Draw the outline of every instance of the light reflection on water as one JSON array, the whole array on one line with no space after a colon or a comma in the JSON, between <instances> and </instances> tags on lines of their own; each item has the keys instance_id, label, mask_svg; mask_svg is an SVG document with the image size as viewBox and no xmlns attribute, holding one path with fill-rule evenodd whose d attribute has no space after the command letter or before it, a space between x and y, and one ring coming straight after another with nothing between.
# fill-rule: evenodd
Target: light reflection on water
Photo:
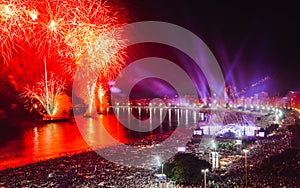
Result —
<instances>
[{"instance_id":1,"label":"light reflection on water","mask_svg":"<svg viewBox=\"0 0 300 188\"><path fill-rule=\"evenodd\" d=\"M161 133L167 131L174 130L181 123L172 123L171 117L167 115L165 118L161 116L162 112L158 109L150 113L152 118L151 117L150 125L154 122L161 121L162 119L171 120L167 123L150 132L145 133L132 131L123 126L117 119L114 114L102 115L92 118L84 118L79 115L76 123L74 119L66 122L44 123L39 121L35 122L21 122L16 125L10 126L4 126L0 127L1 131L0 144L0 170L6 167L17 166L37 161L79 152L83 151L87 151L91 148L96 148L110 146L119 142L124 143L153 134ZM128 109L121 109L118 117L129 122L133 120L127 115L131 114L132 110L128 111ZM145 111L138 109L137 118L143 118L147 119L149 115L149 110L146 111L145 117L141 117ZM173 110L172 119L178 118L184 112L177 110ZM189 113L190 118L193 118L191 113ZM83 134L85 138L85 141L82 136ZM187 123L189 121L183 120Z\"/></svg>"},{"instance_id":2,"label":"light reflection on water","mask_svg":"<svg viewBox=\"0 0 300 188\"><path fill-rule=\"evenodd\" d=\"M121 107L116 112L116 116L112 114L97 115L92 118L85 118L81 116L76 116L76 123L74 119L66 122L45 123L40 121L34 122L20 122L10 126L0 126L0 169L7 167L17 166L29 163L79 152L91 150L91 148L101 148L121 143L126 143L137 139L144 138L153 134L158 134L175 130L179 127L195 127L199 119L203 119L203 114L199 110L183 109L161 109L133 108ZM130 126L134 125L134 117L145 120L146 124L139 123L135 126L149 126L152 130L148 132L139 132L130 130ZM204 133L207 134L208 129L213 132L214 128L223 129L222 126L204 126ZM215 118L214 123L221 125L223 118ZM130 125L127 128L119 122L124 122ZM249 125L246 131L254 132ZM155 129L157 124L160 125Z\"/></svg>"},{"instance_id":3,"label":"light reflection on water","mask_svg":"<svg viewBox=\"0 0 300 188\"><path fill-rule=\"evenodd\" d=\"M9 166L13 166L27 163L63 155L70 152L77 152L83 150L87 150L88 146L87 145L82 138L74 121L68 122L54 123L44 124L40 122L33 123L33 127L23 127L22 123L12 128L18 129L19 135L15 136L13 135L5 140L1 140L0 169L7 165Z\"/></svg>"}]
</instances>

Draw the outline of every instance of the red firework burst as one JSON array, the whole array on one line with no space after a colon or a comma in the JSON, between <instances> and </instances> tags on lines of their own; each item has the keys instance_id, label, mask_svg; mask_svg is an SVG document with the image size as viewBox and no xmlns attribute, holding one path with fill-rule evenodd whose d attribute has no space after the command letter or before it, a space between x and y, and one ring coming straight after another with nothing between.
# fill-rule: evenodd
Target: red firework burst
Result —
<instances>
[{"instance_id":1,"label":"red firework burst","mask_svg":"<svg viewBox=\"0 0 300 188\"><path fill-rule=\"evenodd\" d=\"M101 41L101 48L103 52L101 59L102 66L109 62L110 68L110 72L115 66L118 70L120 65L123 61L124 53L110 54L109 48L113 45L121 45L123 38L119 33L111 33L108 38L98 39L126 22L124 18L122 9L114 5L104 2L96 0L86 0L82 1L72 0L54 0L50 1L28 0L2 0L0 3L0 45L2 58L6 62L11 61L14 53L26 55L23 53L34 54L28 51L33 51L35 56L30 58L38 59L41 63L45 57L48 63L55 64L55 68L58 62L63 68L65 72L73 74L77 67L78 62L83 55L97 42ZM122 15L117 12L122 10Z\"/></svg>"},{"instance_id":2,"label":"red firework burst","mask_svg":"<svg viewBox=\"0 0 300 188\"><path fill-rule=\"evenodd\" d=\"M87 74L95 69L100 69L102 74L101 78L97 80L103 83L113 79L122 68L124 63L125 52L116 52L114 47L122 45L124 41L124 37L119 33L111 33L114 29L126 23L125 15L123 9L115 5L105 2L97 0L53 0L49 1L31 0L1 0L0 5L0 45L2 60L10 65L14 68L26 69L26 73L23 71L15 71L16 77L18 73L24 72L27 75L32 77L26 79L22 78L14 81L24 82L24 80L35 79L30 82L37 82L36 75L48 74L42 71L53 72L57 74L67 73L73 76L82 57L87 53L90 58L90 62L86 69ZM32 99L39 100L44 94L41 92L40 94L27 96ZM27 93L36 87L41 86L39 83L38 86L26 88ZM56 69L61 66L62 70ZM119 10L123 14L118 14ZM94 90L89 92L98 92ZM98 52L93 54L96 50ZM25 83L18 84L25 85Z\"/></svg>"},{"instance_id":3,"label":"red firework burst","mask_svg":"<svg viewBox=\"0 0 300 188\"><path fill-rule=\"evenodd\" d=\"M100 37L126 22L116 12L117 9L105 2L94 0L89 1L65 0L42 1L34 0L2 0L0 4L0 40L1 54L5 62L9 62L14 52L21 49L15 46L27 46L26 51L31 50L36 52L43 61L44 57L49 58L55 56L55 61L64 62L64 66L68 72L74 72L77 62L87 50L92 47L96 40ZM112 34L109 42L102 42L103 52L113 45L119 45L119 42L122 41L119 34ZM116 56L111 59L120 60Z\"/></svg>"}]
</instances>

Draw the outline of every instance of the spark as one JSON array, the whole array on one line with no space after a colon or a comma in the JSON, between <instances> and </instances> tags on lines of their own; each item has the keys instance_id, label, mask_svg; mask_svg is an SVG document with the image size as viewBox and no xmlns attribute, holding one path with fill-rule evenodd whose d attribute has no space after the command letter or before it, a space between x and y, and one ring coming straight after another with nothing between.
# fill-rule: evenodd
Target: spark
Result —
<instances>
[{"instance_id":1,"label":"spark","mask_svg":"<svg viewBox=\"0 0 300 188\"><path fill-rule=\"evenodd\" d=\"M56 31L55 25L56 27L57 23L53 20L51 20L49 26L49 27L51 31Z\"/></svg>"},{"instance_id":2,"label":"spark","mask_svg":"<svg viewBox=\"0 0 300 188\"><path fill-rule=\"evenodd\" d=\"M51 74L50 78L46 81L44 79L37 83L33 86L28 86L24 88L24 92L21 95L21 99L22 97L25 101L26 107L31 111L38 109L40 114L44 114L44 110L45 111L47 112L45 113L51 117L55 117L56 116L58 111L59 111L59 105L60 97L64 95L65 89L65 85L66 85L65 81L58 77L54 76L54 74ZM38 106L42 106L44 108L38 108Z\"/></svg>"},{"instance_id":3,"label":"spark","mask_svg":"<svg viewBox=\"0 0 300 188\"><path fill-rule=\"evenodd\" d=\"M100 85L98 89L98 97L100 101L101 105L103 102L103 97L105 96L105 92L106 92L102 86Z\"/></svg>"},{"instance_id":4,"label":"spark","mask_svg":"<svg viewBox=\"0 0 300 188\"><path fill-rule=\"evenodd\" d=\"M88 82L87 87L88 91L87 89L88 93L88 99L87 103L88 103L87 115L91 115L92 114L94 102L95 94L96 83L94 82Z\"/></svg>"},{"instance_id":5,"label":"spark","mask_svg":"<svg viewBox=\"0 0 300 188\"><path fill-rule=\"evenodd\" d=\"M105 95L107 91L107 89L101 85L97 88L98 92L97 91L98 96L97 94L99 101L99 107L98 112L103 113L104 109L107 109L108 107L108 99Z\"/></svg>"},{"instance_id":6,"label":"spark","mask_svg":"<svg viewBox=\"0 0 300 188\"><path fill-rule=\"evenodd\" d=\"M38 15L38 11L36 10L28 10L28 13L31 19L34 21L37 19Z\"/></svg>"}]
</instances>

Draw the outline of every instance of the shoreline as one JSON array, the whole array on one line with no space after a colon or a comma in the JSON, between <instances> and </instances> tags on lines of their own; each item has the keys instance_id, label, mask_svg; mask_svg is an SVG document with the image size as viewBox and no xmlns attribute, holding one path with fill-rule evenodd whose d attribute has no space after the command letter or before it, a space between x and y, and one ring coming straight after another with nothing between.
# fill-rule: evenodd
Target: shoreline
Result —
<instances>
[{"instance_id":1,"label":"shoreline","mask_svg":"<svg viewBox=\"0 0 300 188\"><path fill-rule=\"evenodd\" d=\"M25 160L25 162L22 158L14 161L15 162L11 162L8 164L0 164L0 171L12 168L16 168L28 165L35 164L41 162L50 160L65 157L69 157L77 154L84 153L92 151L94 151L90 148L75 151L65 152L58 155L46 157L36 158L37 159Z\"/></svg>"},{"instance_id":2,"label":"shoreline","mask_svg":"<svg viewBox=\"0 0 300 188\"><path fill-rule=\"evenodd\" d=\"M22 167L29 165L33 165L38 163L47 161L52 160L58 159L66 157L71 157L78 154L83 154L91 152L97 152L94 150L109 149L110 149L116 146L118 146L118 144L114 145L107 146L101 147L100 147L96 149L92 149L91 147L85 148L87 149L81 149L76 151L72 151L61 153L58 155L46 157L43 157L24 161L22 158L8 164L1 164L0 162L0 171L3 171L9 169L14 169ZM122 143L128 145L136 143L138 143L144 139L150 139L151 137L162 136L168 136L173 132L171 131L166 131L168 132L154 134L141 138L132 139L125 143Z\"/></svg>"}]
</instances>

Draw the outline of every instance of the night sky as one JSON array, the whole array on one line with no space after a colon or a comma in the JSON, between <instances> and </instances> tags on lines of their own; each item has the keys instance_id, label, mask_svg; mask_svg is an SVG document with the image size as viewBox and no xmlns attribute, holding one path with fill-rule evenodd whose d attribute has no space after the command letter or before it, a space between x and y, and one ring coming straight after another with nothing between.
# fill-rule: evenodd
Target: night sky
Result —
<instances>
[{"instance_id":1,"label":"night sky","mask_svg":"<svg viewBox=\"0 0 300 188\"><path fill-rule=\"evenodd\" d=\"M236 86L238 90L249 87L256 82L266 77L271 77L252 92L267 91L272 95L284 95L290 90L300 90L299 47L300 39L299 35L300 31L299 25L300 15L297 4L282 4L273 2L269 3L265 2L254 2L234 1L202 3L198 1L166 1L156 0L146 1L136 0L129 3L128 9L132 17L131 21L164 21L179 25L191 31L200 37L209 47L216 57L224 72L225 78L228 83Z\"/></svg>"}]
</instances>

